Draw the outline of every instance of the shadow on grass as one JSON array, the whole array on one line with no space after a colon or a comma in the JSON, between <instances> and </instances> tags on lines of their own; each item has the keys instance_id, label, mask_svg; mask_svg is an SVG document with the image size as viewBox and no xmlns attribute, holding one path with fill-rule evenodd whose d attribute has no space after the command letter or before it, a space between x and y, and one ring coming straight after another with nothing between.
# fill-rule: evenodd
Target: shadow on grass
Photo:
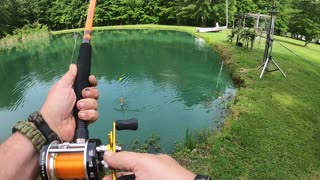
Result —
<instances>
[{"instance_id":1,"label":"shadow on grass","mask_svg":"<svg viewBox=\"0 0 320 180\"><path fill-rule=\"evenodd\" d=\"M286 40L275 38L276 41L289 44L302 47L306 47L305 46L300 44L296 42L291 42L293 41ZM294 39L295 40L299 41L299 42L302 40Z\"/></svg>"}]
</instances>

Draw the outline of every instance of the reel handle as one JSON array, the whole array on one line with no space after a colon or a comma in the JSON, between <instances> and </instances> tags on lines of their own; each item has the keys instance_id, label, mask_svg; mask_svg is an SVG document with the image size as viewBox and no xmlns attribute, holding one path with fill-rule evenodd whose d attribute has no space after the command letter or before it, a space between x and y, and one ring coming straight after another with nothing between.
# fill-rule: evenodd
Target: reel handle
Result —
<instances>
[{"instance_id":1,"label":"reel handle","mask_svg":"<svg viewBox=\"0 0 320 180\"><path fill-rule=\"evenodd\" d=\"M124 120L116 120L115 122L117 131L118 130L134 130L134 131L138 129L138 120L135 118L130 118L132 119Z\"/></svg>"}]
</instances>

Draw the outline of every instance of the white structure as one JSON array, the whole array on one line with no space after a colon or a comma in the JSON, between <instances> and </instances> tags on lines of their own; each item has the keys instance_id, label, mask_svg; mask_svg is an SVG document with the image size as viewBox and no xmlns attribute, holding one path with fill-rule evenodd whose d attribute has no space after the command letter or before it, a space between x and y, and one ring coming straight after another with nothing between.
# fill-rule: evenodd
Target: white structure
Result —
<instances>
[{"instance_id":1,"label":"white structure","mask_svg":"<svg viewBox=\"0 0 320 180\"><path fill-rule=\"evenodd\" d=\"M216 23L216 27L199 28L196 28L196 29L198 33L211 32L218 32L226 29L227 28L226 26L222 26L220 27L218 23Z\"/></svg>"}]
</instances>

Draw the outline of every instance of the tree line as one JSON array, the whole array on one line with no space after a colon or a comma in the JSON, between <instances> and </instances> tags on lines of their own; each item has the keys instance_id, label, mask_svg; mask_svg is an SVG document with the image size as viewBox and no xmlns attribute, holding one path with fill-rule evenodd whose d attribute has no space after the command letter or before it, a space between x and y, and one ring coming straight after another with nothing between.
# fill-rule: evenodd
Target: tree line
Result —
<instances>
[{"instance_id":1,"label":"tree line","mask_svg":"<svg viewBox=\"0 0 320 180\"><path fill-rule=\"evenodd\" d=\"M228 2L229 25L230 27L238 16L245 13L256 13L269 14L268 11L271 10L273 3L263 0L104 0L102 1L98 0L95 15L95 26L123 25L132 24L156 24L177 25L200 26L215 26L217 21L220 25L225 25L226 19L226 2ZM0 3L0 37L13 33L16 29L35 22L45 25L51 30L57 30L77 28L82 27L84 23L89 0L38 0L34 1L26 0L2 0ZM319 38L320 30L320 0L274 0L278 11L275 32L279 35L289 33L302 35L309 41L315 38Z\"/></svg>"}]
</instances>

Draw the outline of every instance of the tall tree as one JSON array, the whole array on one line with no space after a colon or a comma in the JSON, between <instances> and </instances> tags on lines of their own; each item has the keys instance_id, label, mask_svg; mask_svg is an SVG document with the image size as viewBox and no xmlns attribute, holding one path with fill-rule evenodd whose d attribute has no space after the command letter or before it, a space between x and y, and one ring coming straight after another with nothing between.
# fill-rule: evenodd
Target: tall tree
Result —
<instances>
[{"instance_id":1,"label":"tall tree","mask_svg":"<svg viewBox=\"0 0 320 180\"><path fill-rule=\"evenodd\" d=\"M113 25L112 20L115 15L114 14L115 9L117 9L117 8L116 4L113 1L107 0L104 1L97 4L95 12L95 16L94 20L96 25L100 26L107 25Z\"/></svg>"},{"instance_id":2,"label":"tall tree","mask_svg":"<svg viewBox=\"0 0 320 180\"><path fill-rule=\"evenodd\" d=\"M177 9L179 6L179 1L177 0L170 0L172 1L164 0L159 0L159 23L162 24L177 24L177 14L176 16Z\"/></svg>"},{"instance_id":3,"label":"tall tree","mask_svg":"<svg viewBox=\"0 0 320 180\"><path fill-rule=\"evenodd\" d=\"M182 4L182 6L181 10L178 14L178 16L180 16L183 18L188 18L195 19L198 21L200 21L202 26L206 26L207 24L208 19L212 17L213 9L213 4L212 0L185 0Z\"/></svg>"},{"instance_id":4,"label":"tall tree","mask_svg":"<svg viewBox=\"0 0 320 180\"><path fill-rule=\"evenodd\" d=\"M211 21L215 22L219 22L221 24L226 24L223 22L226 22L226 0L215 0L213 6L213 16ZM234 17L237 11L236 2L236 0L228 0L228 14L229 18L228 21L231 22L234 20Z\"/></svg>"},{"instance_id":5,"label":"tall tree","mask_svg":"<svg viewBox=\"0 0 320 180\"><path fill-rule=\"evenodd\" d=\"M290 32L294 34L304 36L305 44L306 47L314 38L318 38L320 35L320 1L318 0L301 0L295 3L296 10L293 14L292 19L291 17L289 28L290 26Z\"/></svg>"},{"instance_id":6,"label":"tall tree","mask_svg":"<svg viewBox=\"0 0 320 180\"><path fill-rule=\"evenodd\" d=\"M141 18L141 23L149 23L157 24L159 21L159 5L157 1L158 0L148 1L150 0L146 0L144 1L143 1L142 5L144 13L144 14Z\"/></svg>"},{"instance_id":7,"label":"tall tree","mask_svg":"<svg viewBox=\"0 0 320 180\"><path fill-rule=\"evenodd\" d=\"M6 1L1 1L0 4L0 38L5 35L8 31L8 24L10 23L11 19L11 15L8 9L8 7L6 3L4 2Z\"/></svg>"},{"instance_id":8,"label":"tall tree","mask_svg":"<svg viewBox=\"0 0 320 180\"><path fill-rule=\"evenodd\" d=\"M55 0L52 2L52 6L48 12L50 20L50 24L49 26L50 28L55 30L60 29L70 29L76 27L82 27L82 25L85 20L87 5L88 7L87 1L83 0L76 1L64 0Z\"/></svg>"},{"instance_id":9,"label":"tall tree","mask_svg":"<svg viewBox=\"0 0 320 180\"><path fill-rule=\"evenodd\" d=\"M291 5L292 7L292 0L280 0L275 3L275 6L278 13L277 16L275 29L275 33L279 35L284 34L288 32L289 27L288 27L291 16L292 10Z\"/></svg>"},{"instance_id":10,"label":"tall tree","mask_svg":"<svg viewBox=\"0 0 320 180\"><path fill-rule=\"evenodd\" d=\"M194 26L214 26L217 21L221 24L225 24L226 20L226 0L104 0L97 3L95 18L95 25L99 26L110 25L139 24L143 23L189 25ZM26 0L0 0L0 37L7 33L12 33L14 29L23 27L24 25L36 22L47 25L52 30L68 29L73 28L82 27L84 23L89 0L79 0L75 1L65 0L38 0L34 1ZM319 0L274 0L278 11L275 32L278 34L283 34L287 32L302 35L306 37L306 44L319 35ZM260 13L267 14L272 7L272 2L261 0L228 0L229 10L229 22L232 21L235 14L242 15L245 13Z\"/></svg>"},{"instance_id":11,"label":"tall tree","mask_svg":"<svg viewBox=\"0 0 320 180\"><path fill-rule=\"evenodd\" d=\"M238 14L253 13L258 11L258 7L257 6L253 1L254 0L237 0L236 3L237 12Z\"/></svg>"}]
</instances>

